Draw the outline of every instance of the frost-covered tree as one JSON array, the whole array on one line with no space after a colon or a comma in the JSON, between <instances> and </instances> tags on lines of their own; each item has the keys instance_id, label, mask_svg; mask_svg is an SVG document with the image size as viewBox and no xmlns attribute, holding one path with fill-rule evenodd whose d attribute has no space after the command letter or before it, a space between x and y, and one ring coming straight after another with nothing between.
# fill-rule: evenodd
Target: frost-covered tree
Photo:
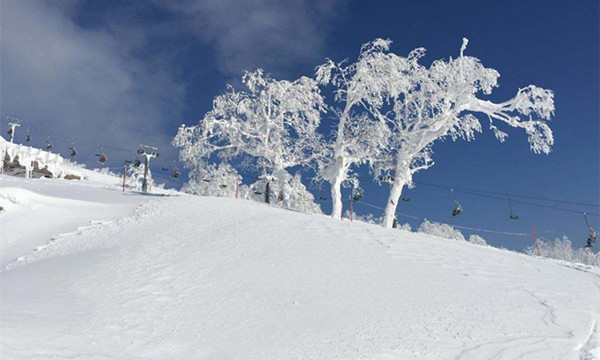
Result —
<instances>
[{"instance_id":1,"label":"frost-covered tree","mask_svg":"<svg viewBox=\"0 0 600 360\"><path fill-rule=\"evenodd\" d=\"M180 158L191 170L204 165L205 161L213 156L228 158L243 155L254 160L254 165L262 170L268 175L295 166L308 164L316 157L322 142L317 129L320 123L321 112L325 111L324 101L316 81L307 77L302 77L294 81L276 80L259 69L254 72L245 72L242 82L247 90L237 91L229 85L227 92L216 97L213 102L213 107L196 126L187 127L182 125L172 144L181 148Z\"/></svg>"},{"instance_id":2,"label":"frost-covered tree","mask_svg":"<svg viewBox=\"0 0 600 360\"><path fill-rule=\"evenodd\" d=\"M226 162L222 162L219 164L207 164L195 167L189 173L190 180L182 187L182 191L193 194L203 196L235 197L237 188L241 182L242 178L238 173L236 169Z\"/></svg>"},{"instance_id":3,"label":"frost-covered tree","mask_svg":"<svg viewBox=\"0 0 600 360\"><path fill-rule=\"evenodd\" d=\"M353 165L373 162L386 146L387 132L386 124L372 117L374 109L382 107L389 91L389 82L385 79L386 75L384 68L389 56L387 53L389 41L378 39L363 45L357 61L353 63L337 62L330 60L316 68L316 77L318 82L323 85L331 84L335 89L335 101L340 104L340 109L336 111L337 123L334 136L334 141L330 148L327 156L323 158L320 164L318 178L329 182L331 186L331 194L333 206L332 217L339 218L342 213L341 185L349 180L350 172Z\"/></svg>"},{"instance_id":4,"label":"frost-covered tree","mask_svg":"<svg viewBox=\"0 0 600 360\"><path fill-rule=\"evenodd\" d=\"M425 48L414 49L407 58L390 55L387 61L397 68L386 72L386 78L381 80L389 82L385 106L372 108L376 117L387 123L389 127L389 150L385 160L375 165L376 173L390 180L391 188L384 212L382 226L392 227L396 207L404 186L412 186L413 175L417 172L431 167L434 163L432 159L432 144L443 138L472 140L477 132L482 132L482 126L475 114L481 114L489 120L489 126L499 141L503 142L508 135L496 126L497 121L511 127L521 128L527 133L531 150L535 153L549 153L554 140L552 132L546 122L554 113L553 92L532 85L519 89L514 98L498 103L482 99L478 95L489 95L498 84L499 73L493 69L484 67L478 58L464 55L468 40L464 38L459 57L436 61L428 68L417 62L425 53Z\"/></svg>"}]
</instances>

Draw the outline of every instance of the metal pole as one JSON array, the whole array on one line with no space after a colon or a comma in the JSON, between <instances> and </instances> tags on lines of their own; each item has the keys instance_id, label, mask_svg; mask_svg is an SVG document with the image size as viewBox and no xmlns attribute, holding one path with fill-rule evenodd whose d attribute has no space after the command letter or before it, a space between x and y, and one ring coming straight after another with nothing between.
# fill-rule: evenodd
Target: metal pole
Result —
<instances>
[{"instance_id":1,"label":"metal pole","mask_svg":"<svg viewBox=\"0 0 600 360\"><path fill-rule=\"evenodd\" d=\"M148 188L147 179L149 163L149 157L146 153L145 156L145 163L144 176L142 190L143 192L147 192Z\"/></svg>"},{"instance_id":2,"label":"metal pole","mask_svg":"<svg viewBox=\"0 0 600 360\"><path fill-rule=\"evenodd\" d=\"M265 202L268 204L270 204L270 180L267 179L266 185L265 198Z\"/></svg>"},{"instance_id":3,"label":"metal pole","mask_svg":"<svg viewBox=\"0 0 600 360\"><path fill-rule=\"evenodd\" d=\"M534 226L532 223L531 227L534 240L536 245L538 256L541 256L540 248L539 245L536 233L535 232Z\"/></svg>"},{"instance_id":4,"label":"metal pole","mask_svg":"<svg viewBox=\"0 0 600 360\"><path fill-rule=\"evenodd\" d=\"M123 193L125 190L126 179L126 175L127 169L126 171L126 166L124 165L123 183Z\"/></svg>"}]
</instances>

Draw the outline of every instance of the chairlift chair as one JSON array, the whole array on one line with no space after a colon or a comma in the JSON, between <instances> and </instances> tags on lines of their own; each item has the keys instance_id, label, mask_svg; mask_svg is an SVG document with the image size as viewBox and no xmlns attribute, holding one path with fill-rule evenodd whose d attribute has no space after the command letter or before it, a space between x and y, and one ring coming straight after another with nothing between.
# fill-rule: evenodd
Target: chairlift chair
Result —
<instances>
[{"instance_id":1,"label":"chairlift chair","mask_svg":"<svg viewBox=\"0 0 600 360\"><path fill-rule=\"evenodd\" d=\"M98 159L98 162L102 164L104 164L107 160L107 156L103 154L101 154Z\"/></svg>"},{"instance_id":2,"label":"chairlift chair","mask_svg":"<svg viewBox=\"0 0 600 360\"><path fill-rule=\"evenodd\" d=\"M452 218L456 218L456 216L460 215L462 212L462 208L460 204L456 201L456 205L452 212Z\"/></svg>"},{"instance_id":3,"label":"chairlift chair","mask_svg":"<svg viewBox=\"0 0 600 360\"><path fill-rule=\"evenodd\" d=\"M76 158L78 154L78 150L75 147L73 143L71 143L68 148L70 151L70 155L72 158Z\"/></svg>"},{"instance_id":4,"label":"chairlift chair","mask_svg":"<svg viewBox=\"0 0 600 360\"><path fill-rule=\"evenodd\" d=\"M171 176L176 179L179 177L180 173L178 169L176 167L173 171L173 172Z\"/></svg>"},{"instance_id":5,"label":"chairlift chair","mask_svg":"<svg viewBox=\"0 0 600 360\"><path fill-rule=\"evenodd\" d=\"M319 196L318 199L322 201L324 201L328 200L328 198L324 196Z\"/></svg>"},{"instance_id":6,"label":"chairlift chair","mask_svg":"<svg viewBox=\"0 0 600 360\"><path fill-rule=\"evenodd\" d=\"M28 131L27 129L25 141L28 142L32 141L31 140L31 137L29 129Z\"/></svg>"},{"instance_id":7,"label":"chairlift chair","mask_svg":"<svg viewBox=\"0 0 600 360\"><path fill-rule=\"evenodd\" d=\"M49 138L49 136L46 141L46 150L48 150L52 149L53 145Z\"/></svg>"},{"instance_id":8,"label":"chairlift chair","mask_svg":"<svg viewBox=\"0 0 600 360\"><path fill-rule=\"evenodd\" d=\"M401 200L401 202L410 202L411 200L410 198L406 197L402 197Z\"/></svg>"},{"instance_id":9,"label":"chairlift chair","mask_svg":"<svg viewBox=\"0 0 600 360\"><path fill-rule=\"evenodd\" d=\"M135 168L139 168L141 166L141 162L140 160L136 158L136 159L133 164L133 165Z\"/></svg>"},{"instance_id":10,"label":"chairlift chair","mask_svg":"<svg viewBox=\"0 0 600 360\"><path fill-rule=\"evenodd\" d=\"M597 234L594 230L589 223L587 216L587 215L584 211L583 215L586 222L586 224L590 233L588 237L587 242L586 248L590 249L593 245L593 243L597 241Z\"/></svg>"},{"instance_id":11,"label":"chairlift chair","mask_svg":"<svg viewBox=\"0 0 600 360\"><path fill-rule=\"evenodd\" d=\"M589 236L587 240L587 244L586 246L587 248L591 248L593 245L593 243L597 241L597 234L593 231L592 231Z\"/></svg>"},{"instance_id":12,"label":"chairlift chair","mask_svg":"<svg viewBox=\"0 0 600 360\"><path fill-rule=\"evenodd\" d=\"M455 205L455 206L452 212L452 218L455 218L462 213L462 207L460 203L457 200L454 193L454 189L450 189L451 193L452 194Z\"/></svg>"}]
</instances>

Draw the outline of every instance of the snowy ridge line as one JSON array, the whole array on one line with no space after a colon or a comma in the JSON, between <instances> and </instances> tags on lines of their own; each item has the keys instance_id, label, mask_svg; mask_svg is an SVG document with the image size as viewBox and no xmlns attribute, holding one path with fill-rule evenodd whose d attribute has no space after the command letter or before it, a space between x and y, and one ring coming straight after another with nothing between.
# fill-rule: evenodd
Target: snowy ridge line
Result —
<instances>
[{"instance_id":1,"label":"snowy ridge line","mask_svg":"<svg viewBox=\"0 0 600 360\"><path fill-rule=\"evenodd\" d=\"M530 236L530 234L525 233L505 232L501 231L493 230L482 229L456 225L449 225L456 228L474 231L489 233L517 236ZM406 217L412 218L418 220L426 220L426 219L403 213L397 212L397 214ZM356 202L356 204L361 204L370 207L383 210L383 208L378 206L366 203L362 202Z\"/></svg>"}]
</instances>

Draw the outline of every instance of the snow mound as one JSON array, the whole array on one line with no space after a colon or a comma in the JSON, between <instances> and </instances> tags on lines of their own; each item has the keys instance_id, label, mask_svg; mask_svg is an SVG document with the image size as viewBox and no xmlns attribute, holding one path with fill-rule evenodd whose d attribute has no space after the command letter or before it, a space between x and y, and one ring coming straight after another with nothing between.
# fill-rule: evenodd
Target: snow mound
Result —
<instances>
[{"instance_id":1,"label":"snow mound","mask_svg":"<svg viewBox=\"0 0 600 360\"><path fill-rule=\"evenodd\" d=\"M0 190L0 205L3 209L3 211L11 212L17 209L27 210L28 209L37 209L44 205L43 204L55 203L57 202L50 197L44 196L25 189L12 187L2 187Z\"/></svg>"}]
</instances>

